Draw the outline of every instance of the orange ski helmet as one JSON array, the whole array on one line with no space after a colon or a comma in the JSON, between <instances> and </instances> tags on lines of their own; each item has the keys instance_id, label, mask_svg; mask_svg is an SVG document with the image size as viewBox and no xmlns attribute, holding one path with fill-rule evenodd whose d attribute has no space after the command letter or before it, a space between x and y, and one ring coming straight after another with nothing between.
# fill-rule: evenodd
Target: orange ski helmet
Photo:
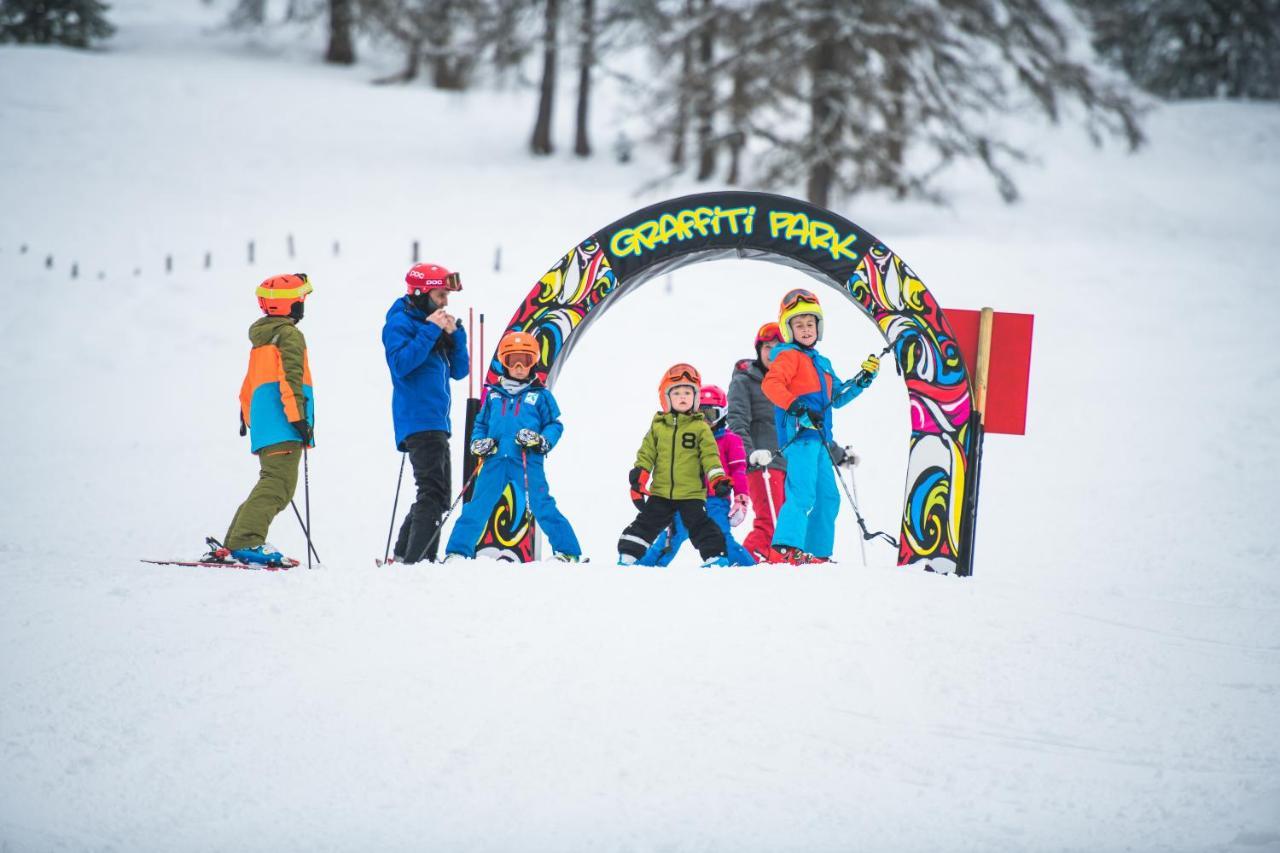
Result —
<instances>
[{"instance_id":1,"label":"orange ski helmet","mask_svg":"<svg viewBox=\"0 0 1280 853\"><path fill-rule=\"evenodd\" d=\"M505 334L498 344L497 355L498 361L505 368L510 368L512 364L527 359L527 364L531 367L539 362L541 355L541 350L535 338L531 335L522 331L512 331Z\"/></svg>"},{"instance_id":2,"label":"orange ski helmet","mask_svg":"<svg viewBox=\"0 0 1280 853\"><path fill-rule=\"evenodd\" d=\"M754 344L758 354L761 345L770 342L782 342L782 333L779 324L775 322L769 322L762 325L757 331Z\"/></svg>"},{"instance_id":3,"label":"orange ski helmet","mask_svg":"<svg viewBox=\"0 0 1280 853\"><path fill-rule=\"evenodd\" d=\"M300 303L314 290L305 273L272 276L265 280L258 286L256 293L260 307L268 316L290 316L294 303Z\"/></svg>"},{"instance_id":4,"label":"orange ski helmet","mask_svg":"<svg viewBox=\"0 0 1280 853\"><path fill-rule=\"evenodd\" d=\"M697 369L688 363L678 363L667 369L659 385L660 401L663 413L671 411L670 391L677 387L684 386L692 388L695 396L695 404L701 388L701 377Z\"/></svg>"}]
</instances>

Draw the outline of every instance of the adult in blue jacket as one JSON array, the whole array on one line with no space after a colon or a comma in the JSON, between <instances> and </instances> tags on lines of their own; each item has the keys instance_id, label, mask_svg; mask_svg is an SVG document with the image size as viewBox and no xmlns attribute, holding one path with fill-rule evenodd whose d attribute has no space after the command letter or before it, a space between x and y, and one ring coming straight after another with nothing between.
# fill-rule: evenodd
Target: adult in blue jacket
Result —
<instances>
[{"instance_id":1,"label":"adult in blue jacket","mask_svg":"<svg viewBox=\"0 0 1280 853\"><path fill-rule=\"evenodd\" d=\"M415 264L406 275L407 294L392 305L387 314L382 339L393 385L392 408L397 449L408 453L417 489L416 499L402 523L394 550L396 562L415 563L423 559L435 560L438 548L437 531L452 496L449 439L451 432L451 396L449 381L467 377L470 367L465 329L446 310L449 292L461 290L460 277L435 264Z\"/></svg>"}]
</instances>

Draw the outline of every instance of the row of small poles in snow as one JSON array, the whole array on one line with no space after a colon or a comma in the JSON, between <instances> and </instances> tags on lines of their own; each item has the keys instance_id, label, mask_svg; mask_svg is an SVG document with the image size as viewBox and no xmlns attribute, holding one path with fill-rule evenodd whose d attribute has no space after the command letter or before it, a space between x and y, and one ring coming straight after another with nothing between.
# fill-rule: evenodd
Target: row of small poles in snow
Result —
<instances>
[{"instance_id":1,"label":"row of small poles in snow","mask_svg":"<svg viewBox=\"0 0 1280 853\"><path fill-rule=\"evenodd\" d=\"M247 263L251 265L255 263L256 249L256 241L250 240L247 244ZM411 263L420 262L420 242L414 239L411 250ZM499 244L495 249L493 270L497 272L501 270L502 249ZM294 236L290 233L286 239L288 256L292 259L296 256ZM164 262L165 274L172 274L174 267L173 254L166 254ZM213 255L211 251L205 251L203 261L203 269L212 269ZM79 262L72 262L70 269L70 276L73 280L79 277ZM45 267L51 271L54 267L54 255L48 254L45 259ZM332 252L335 257L340 256L340 241L334 240L332 244ZM30 250L28 244L21 244L18 254L27 254ZM141 275L141 267L135 267L133 273L135 277ZM97 275L99 280L105 279L105 272L100 270Z\"/></svg>"}]
</instances>

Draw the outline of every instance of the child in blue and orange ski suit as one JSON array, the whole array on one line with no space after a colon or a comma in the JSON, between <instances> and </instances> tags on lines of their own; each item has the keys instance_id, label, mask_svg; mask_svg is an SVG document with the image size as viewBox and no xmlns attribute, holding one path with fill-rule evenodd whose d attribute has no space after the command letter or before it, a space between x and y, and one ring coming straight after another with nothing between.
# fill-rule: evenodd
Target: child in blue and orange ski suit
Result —
<instances>
[{"instance_id":1,"label":"child in blue and orange ski suit","mask_svg":"<svg viewBox=\"0 0 1280 853\"><path fill-rule=\"evenodd\" d=\"M824 562L830 559L834 545L834 523L841 503L828 447L831 437L832 409L847 405L872 383L880 364L875 356L869 357L856 378L842 383L828 359L813 348L822 336L822 310L815 295L806 290L793 290L784 297L778 319L784 342L774 349L772 362L760 388L776 406L775 415L779 443L787 465L784 503L778 515L773 541L774 557L782 562Z\"/></svg>"},{"instance_id":2,"label":"child in blue and orange ski suit","mask_svg":"<svg viewBox=\"0 0 1280 853\"><path fill-rule=\"evenodd\" d=\"M579 562L582 550L571 526L550 494L544 467L544 457L558 443L563 431L559 409L552 394L530 372L541 352L533 336L523 332L511 332L500 341L497 355L507 374L496 384L488 385L486 398L475 420L470 448L481 460L482 468L477 476L474 494L452 531L446 547L446 558L474 557L477 543L492 509L509 484L518 492L525 492L529 508L548 539L557 560Z\"/></svg>"}]
</instances>

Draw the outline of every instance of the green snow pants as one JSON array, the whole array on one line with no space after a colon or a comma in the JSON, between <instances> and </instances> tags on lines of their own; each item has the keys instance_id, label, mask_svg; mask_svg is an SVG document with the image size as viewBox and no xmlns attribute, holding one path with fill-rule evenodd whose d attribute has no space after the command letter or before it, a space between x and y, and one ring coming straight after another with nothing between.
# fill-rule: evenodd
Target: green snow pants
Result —
<instances>
[{"instance_id":1,"label":"green snow pants","mask_svg":"<svg viewBox=\"0 0 1280 853\"><path fill-rule=\"evenodd\" d=\"M263 447L258 453L260 468L259 479L248 497L237 510L222 543L230 550L253 548L264 544L270 524L279 513L288 507L296 489L302 452L300 441L289 441Z\"/></svg>"}]
</instances>

